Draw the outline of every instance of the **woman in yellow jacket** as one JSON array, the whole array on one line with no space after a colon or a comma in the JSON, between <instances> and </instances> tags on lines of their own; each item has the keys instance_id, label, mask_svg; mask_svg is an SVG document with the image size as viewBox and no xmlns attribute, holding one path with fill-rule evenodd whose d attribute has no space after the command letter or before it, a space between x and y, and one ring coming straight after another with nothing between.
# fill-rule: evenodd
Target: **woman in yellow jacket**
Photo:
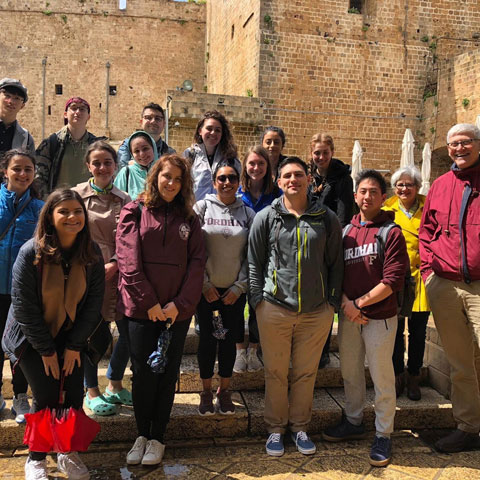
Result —
<instances>
[{"instance_id":1,"label":"woman in yellow jacket","mask_svg":"<svg viewBox=\"0 0 480 480\"><path fill-rule=\"evenodd\" d=\"M422 366L425 347L426 327L430 313L424 284L420 275L420 265L419 242L418 234L425 200L424 196L418 193L421 183L421 174L415 167L402 167L392 175L391 182L395 195L386 200L383 209L395 211L395 222L401 227L405 238L410 261L411 274L416 283L416 295L411 316L408 320L408 361L407 366L408 376L405 383L404 364L405 345L404 340L405 318L399 316L397 332L393 356L393 361L396 379L396 389L397 397L402 394L406 382L407 386L407 396L412 400L420 400L421 396L419 385L420 379L420 370Z\"/></svg>"}]
</instances>

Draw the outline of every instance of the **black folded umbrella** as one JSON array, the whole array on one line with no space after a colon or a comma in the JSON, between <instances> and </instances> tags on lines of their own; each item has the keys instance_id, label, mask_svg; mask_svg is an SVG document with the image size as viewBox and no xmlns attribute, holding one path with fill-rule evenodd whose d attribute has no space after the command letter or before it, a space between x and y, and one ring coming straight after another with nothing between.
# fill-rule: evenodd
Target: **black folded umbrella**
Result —
<instances>
[{"instance_id":1,"label":"black folded umbrella","mask_svg":"<svg viewBox=\"0 0 480 480\"><path fill-rule=\"evenodd\" d=\"M213 310L212 322L214 330L211 334L218 340L223 340L226 338L226 334L228 331L228 329L224 328L222 318L219 311L215 310L214 312Z\"/></svg>"},{"instance_id":2,"label":"black folded umbrella","mask_svg":"<svg viewBox=\"0 0 480 480\"><path fill-rule=\"evenodd\" d=\"M168 362L167 352L172 336L172 332L169 330L172 323L170 318L165 321L165 329L161 331L158 339L157 346L156 350L150 355L147 361L148 364L151 368L154 373L164 373Z\"/></svg>"}]
</instances>

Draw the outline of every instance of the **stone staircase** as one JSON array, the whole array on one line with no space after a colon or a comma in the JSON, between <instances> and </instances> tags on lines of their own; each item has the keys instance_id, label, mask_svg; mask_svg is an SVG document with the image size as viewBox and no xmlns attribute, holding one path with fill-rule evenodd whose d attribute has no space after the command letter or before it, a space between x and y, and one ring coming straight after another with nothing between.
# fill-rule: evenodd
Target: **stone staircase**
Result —
<instances>
[{"instance_id":1,"label":"stone staircase","mask_svg":"<svg viewBox=\"0 0 480 480\"><path fill-rule=\"evenodd\" d=\"M197 409L201 387L195 353L198 345L198 338L191 327L188 335L177 388L178 391L167 431L167 438L172 439L257 436L266 434L263 418L264 398L264 382L263 371L234 374L232 381L233 399L237 407L234 415L218 415L203 417L198 414ZM428 386L428 372L425 367L422 372L424 380L422 388L422 400L418 402L410 401L405 395L398 398L395 425L395 429L451 428L455 426L452 414L450 401ZM312 419L308 433L318 433L327 426L340 421L345 400L337 350L336 328L334 327L331 349L331 363L324 369L318 371L313 406ZM102 429L96 440L101 442L124 441L130 442L136 438L136 429L132 407L120 407L116 416L94 418L101 423ZM12 400L11 378L9 364L5 361L3 393L8 405L0 414L0 449L14 448L22 444L24 427L16 424L10 411ZM374 430L373 390L367 365L365 371L368 388L365 412L365 423L369 430ZM102 391L106 385L106 372L108 361L104 359L99 366L99 381ZM131 389L131 372L127 367L124 380L124 387Z\"/></svg>"}]
</instances>

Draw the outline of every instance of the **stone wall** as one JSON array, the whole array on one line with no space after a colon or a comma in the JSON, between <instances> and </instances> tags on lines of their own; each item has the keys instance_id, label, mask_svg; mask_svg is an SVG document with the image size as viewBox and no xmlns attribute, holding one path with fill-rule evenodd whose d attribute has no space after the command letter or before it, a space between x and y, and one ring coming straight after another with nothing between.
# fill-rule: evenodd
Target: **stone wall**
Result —
<instances>
[{"instance_id":1,"label":"stone wall","mask_svg":"<svg viewBox=\"0 0 480 480\"><path fill-rule=\"evenodd\" d=\"M320 131L326 131L334 137L337 157L350 162L354 140L358 139L364 149L364 165L381 169L394 169L398 167L405 128L411 128L417 142L416 161L420 161L424 142L435 140L425 122L423 98L427 87L432 84L436 86L439 61L463 51L478 48L477 34L480 17L479 3L459 0L435 1L416 0L405 2L399 0L390 2L366 1L363 14L348 13L348 0L326 0L319 5L317 0L294 2L282 0L265 0L260 2L259 25L259 68L258 91L253 92L265 104L265 124L275 124L284 128L287 135L286 153L308 157L310 136ZM208 88L215 87L216 93L243 94L242 89L232 82L221 83L218 79L223 78L220 72L231 69L255 53L248 43L246 49L231 41L226 48L230 26L236 22L240 14L235 0L221 0L224 37L218 42L229 55L209 55ZM211 30L215 16L209 15L207 31ZM250 1L242 15L246 17L253 8Z\"/></svg>"},{"instance_id":2,"label":"stone wall","mask_svg":"<svg viewBox=\"0 0 480 480\"><path fill-rule=\"evenodd\" d=\"M66 100L73 95L79 95L89 100L92 110L88 129L97 134L105 134L114 139L122 139L137 127L142 106L151 101L165 105L165 89L174 89L188 79L193 81L194 90L202 90L204 83L205 33L205 5L174 2L170 0L127 0L127 11L118 11L118 0L97 1L91 0L52 0L48 2L35 0L27 2L9 0L0 4L0 22L3 30L0 45L2 50L1 69L4 75L19 78L28 86L30 99L19 117L22 124L31 131L38 145L42 136L42 71L42 60L46 58L45 121L45 135L57 130L63 125L63 113ZM109 62L109 86L116 86L116 95L106 95L107 62ZM63 95L55 95L56 84L63 86ZM106 106L108 97L108 129Z\"/></svg>"}]
</instances>

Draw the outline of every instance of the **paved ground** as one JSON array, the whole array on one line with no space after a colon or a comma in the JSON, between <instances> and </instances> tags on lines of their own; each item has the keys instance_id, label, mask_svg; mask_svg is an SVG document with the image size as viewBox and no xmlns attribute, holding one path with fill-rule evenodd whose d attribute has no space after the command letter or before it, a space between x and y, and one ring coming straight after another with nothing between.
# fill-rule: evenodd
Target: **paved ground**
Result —
<instances>
[{"instance_id":1,"label":"paved ground","mask_svg":"<svg viewBox=\"0 0 480 480\"><path fill-rule=\"evenodd\" d=\"M130 444L94 444L82 457L90 469L92 480L164 479L221 480L295 480L299 479L326 480L374 479L379 478L391 480L425 479L434 480L480 480L480 450L449 455L436 453L431 446L433 441L446 432L440 431L425 431L420 433L404 432L395 433L393 461L387 468L377 468L369 466L368 455L371 439L340 444L328 444L315 437L317 444L317 454L308 457L298 454L291 443L286 444L286 454L280 458L268 457L264 452L264 439L209 440L169 443L163 463L158 468L126 467L125 456ZM0 480L19 480L24 478L23 469L27 453L25 449L17 449L13 451L0 451ZM50 480L66 478L56 472L54 457L49 456Z\"/></svg>"}]
</instances>

